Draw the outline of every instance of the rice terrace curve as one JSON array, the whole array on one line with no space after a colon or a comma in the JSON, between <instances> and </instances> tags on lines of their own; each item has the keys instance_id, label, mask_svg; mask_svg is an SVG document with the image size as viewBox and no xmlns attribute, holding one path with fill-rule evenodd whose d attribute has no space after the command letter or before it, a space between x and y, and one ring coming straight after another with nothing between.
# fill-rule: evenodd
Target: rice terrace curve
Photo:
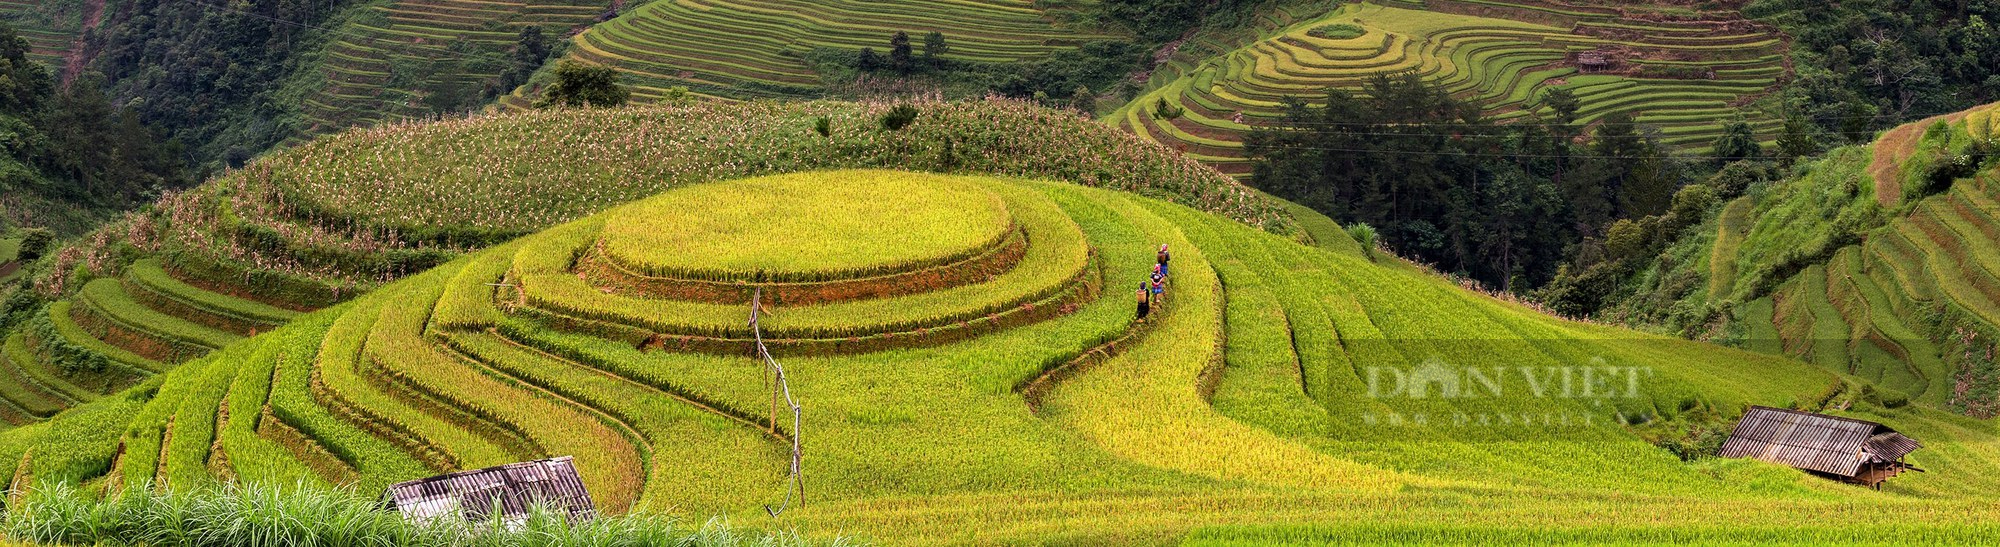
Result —
<instances>
[{"instance_id":1,"label":"rice terrace curve","mask_svg":"<svg viewBox=\"0 0 2000 547\"><path fill-rule=\"evenodd\" d=\"M1999 0L0 0L0 478L0 547L589 547L792 545L2000 545L2000 102Z\"/></svg>"}]
</instances>

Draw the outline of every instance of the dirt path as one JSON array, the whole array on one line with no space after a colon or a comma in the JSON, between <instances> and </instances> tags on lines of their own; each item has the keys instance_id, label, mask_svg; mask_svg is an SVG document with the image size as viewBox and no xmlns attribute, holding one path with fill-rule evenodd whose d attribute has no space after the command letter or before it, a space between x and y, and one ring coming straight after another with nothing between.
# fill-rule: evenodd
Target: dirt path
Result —
<instances>
[{"instance_id":1,"label":"dirt path","mask_svg":"<svg viewBox=\"0 0 2000 547\"><path fill-rule=\"evenodd\" d=\"M1898 176L1901 164L1913 153L1917 142L1928 127L1939 121L1955 122L1964 117L1965 111L1933 117L1899 126L1884 133L1873 145L1873 158L1868 170L1875 182L1877 202L1885 207L1894 206L1899 202L1903 194Z\"/></svg>"},{"instance_id":2,"label":"dirt path","mask_svg":"<svg viewBox=\"0 0 2000 547\"><path fill-rule=\"evenodd\" d=\"M83 72L91 57L87 52L88 46L84 37L100 25L106 0L86 0L83 24L77 35L72 41L65 54L64 67L60 76L61 85L66 88Z\"/></svg>"}]
</instances>

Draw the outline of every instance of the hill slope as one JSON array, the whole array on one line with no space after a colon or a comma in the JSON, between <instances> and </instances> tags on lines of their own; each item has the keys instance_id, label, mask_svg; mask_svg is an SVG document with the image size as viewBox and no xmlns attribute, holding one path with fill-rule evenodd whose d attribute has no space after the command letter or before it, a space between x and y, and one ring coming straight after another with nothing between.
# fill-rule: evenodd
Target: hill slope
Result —
<instances>
[{"instance_id":1,"label":"hill slope","mask_svg":"<svg viewBox=\"0 0 2000 547\"><path fill-rule=\"evenodd\" d=\"M1727 204L1715 218L1669 249L1667 259L1644 274L1637 294L1613 307L1615 314L1639 317L1668 315L1664 309L1717 309L1724 325L1698 329L1766 351L1796 356L1832 370L1857 375L1930 405L1990 417L2000 405L2000 383L1986 354L2000 331L1991 261L2000 249L2000 229L1994 219L2000 173L1980 161L1996 147L1992 122L1997 107L1989 106L1896 128L1869 146L1838 149L1786 179ZM1702 321L1705 313L1673 314Z\"/></svg>"},{"instance_id":2,"label":"hill slope","mask_svg":"<svg viewBox=\"0 0 2000 547\"><path fill-rule=\"evenodd\" d=\"M1425 2L1370 2L1343 5L1328 12L1316 5L1272 11L1254 31L1210 32L1180 46L1168 66L1154 72L1147 92L1110 115L1107 121L1187 152L1232 174L1247 174L1250 165L1241 148L1245 133L1283 118L1287 96L1318 104L1329 87L1355 92L1370 77L1412 70L1485 109L1490 117L1504 120L1551 112L1539 102L1544 92L1559 88L1574 92L1581 104L1576 118L1586 125L1612 113L1630 113L1637 122L1660 128L1663 141L1685 150L1704 151L1732 118L1744 114L1760 134L1772 139L1778 121L1743 106L1766 94L1788 75L1785 41L1776 30L1729 13L1704 13L1697 16L1663 16L1636 5L1619 8L1540 1L1433 0ZM1180 117L1160 118L1157 106L1163 103L1183 110ZM1604 66L1583 66L1582 57L1601 54Z\"/></svg>"},{"instance_id":3,"label":"hill slope","mask_svg":"<svg viewBox=\"0 0 2000 547\"><path fill-rule=\"evenodd\" d=\"M1126 189L1216 211L1287 233L1296 229L1274 201L1155 146L1085 119L1008 100L920 104L919 120L901 131L884 131L877 120L890 106L829 102L778 105L712 103L686 107L506 115L439 123L391 125L325 138L280 152L130 216L59 252L34 281L40 293L65 300L33 311L20 327L0 335L13 349L1 369L0 418L10 425L29 424L71 405L103 396L249 335L270 330L303 312L323 308L467 253L669 188L724 178L840 167L888 167L1029 176ZM827 137L812 129L821 117L829 121Z\"/></svg>"},{"instance_id":4,"label":"hill slope","mask_svg":"<svg viewBox=\"0 0 2000 547\"><path fill-rule=\"evenodd\" d=\"M1315 248L1179 205L1106 190L1029 180L862 170L817 172L683 187L467 255L188 363L146 384L39 424L0 434L0 455L29 480L159 481L178 487L218 480L353 482L368 488L436 470L574 453L600 506L760 519L758 505L784 499L791 436L805 441L805 504L785 517L813 533L858 535L897 543L1012 540L1161 541L1209 526L1362 521L1381 528L1485 524L1614 540L1692 534L1724 524L1831 541L1884 538L1881 528L1822 525L1825 511L1855 509L1912 523L1933 538L1968 540L1990 532L1960 521L1992 514L1993 426L1917 407L1887 408L1856 380L1786 359L1550 318L1401 264ZM1646 440L1729 416L1748 403L1800 406L1883 420L1927 443L1915 460L1931 472L1902 478L1880 494L1742 460L1687 463ZM773 419L765 365L744 355L759 338L777 354L805 418L803 431ZM1131 290L1163 242L1175 253L1164 305L1140 322ZM1324 532L1229 528L1203 532L1213 538L1349 534L1339 525ZM725 238L688 248L703 258L649 252L693 233ZM947 219L916 230L886 215L913 207ZM746 325L753 288L768 300L760 331ZM863 253L879 237L909 238L908 243Z\"/></svg>"}]
</instances>

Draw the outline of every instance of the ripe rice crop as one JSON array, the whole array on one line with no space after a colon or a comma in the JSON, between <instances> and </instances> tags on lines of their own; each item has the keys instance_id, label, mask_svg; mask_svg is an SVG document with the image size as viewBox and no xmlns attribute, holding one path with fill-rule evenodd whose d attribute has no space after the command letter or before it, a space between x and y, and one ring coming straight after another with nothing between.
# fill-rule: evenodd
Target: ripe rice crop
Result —
<instances>
[{"instance_id":1,"label":"ripe rice crop","mask_svg":"<svg viewBox=\"0 0 2000 547\"><path fill-rule=\"evenodd\" d=\"M1001 198L970 181L897 172L848 170L817 172L733 181L726 185L697 185L669 192L614 212L599 236L604 255L626 267L650 276L717 281L770 282L817 282L892 274L951 263L976 255L1004 240L1015 227ZM703 203L701 208L649 207L645 203ZM852 193L868 194L875 199L857 202L829 198ZM827 250L839 244L839 252L799 252L802 248ZM755 237L744 237L747 225L756 225Z\"/></svg>"}]
</instances>

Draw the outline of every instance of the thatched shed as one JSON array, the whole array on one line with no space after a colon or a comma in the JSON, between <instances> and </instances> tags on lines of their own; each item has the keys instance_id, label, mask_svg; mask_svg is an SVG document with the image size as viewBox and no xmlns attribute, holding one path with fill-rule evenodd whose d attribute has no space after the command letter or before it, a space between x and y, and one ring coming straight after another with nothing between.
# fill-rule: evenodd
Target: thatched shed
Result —
<instances>
[{"instance_id":1,"label":"thatched shed","mask_svg":"<svg viewBox=\"0 0 2000 547\"><path fill-rule=\"evenodd\" d=\"M1600 72L1612 68L1614 61L1605 51L1591 50L1576 53L1576 63L1583 72Z\"/></svg>"},{"instance_id":2,"label":"thatched shed","mask_svg":"<svg viewBox=\"0 0 2000 547\"><path fill-rule=\"evenodd\" d=\"M595 517L594 504L569 456L548 459L503 465L442 475L394 484L384 493L388 507L398 511L410 522L423 522L438 518L461 518L470 523L479 524L494 521L494 510L499 511L498 520L509 527L526 521L532 507L541 506L559 514L566 514L573 523Z\"/></svg>"},{"instance_id":3,"label":"thatched shed","mask_svg":"<svg viewBox=\"0 0 2000 547\"><path fill-rule=\"evenodd\" d=\"M1880 483L1906 469L1923 471L1901 461L1903 457L1921 447L1921 443L1876 422L1753 405L1743 416L1717 454L1722 457L1747 457L1782 464L1851 482L1879 488Z\"/></svg>"}]
</instances>

